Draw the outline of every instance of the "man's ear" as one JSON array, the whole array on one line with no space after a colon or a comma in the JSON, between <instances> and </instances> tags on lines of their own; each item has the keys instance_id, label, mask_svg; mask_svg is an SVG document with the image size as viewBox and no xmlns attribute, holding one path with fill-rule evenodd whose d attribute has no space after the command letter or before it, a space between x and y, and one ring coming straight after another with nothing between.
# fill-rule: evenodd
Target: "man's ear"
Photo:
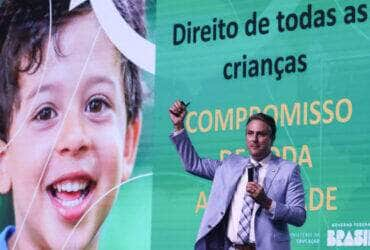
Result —
<instances>
[{"instance_id":1,"label":"man's ear","mask_svg":"<svg viewBox=\"0 0 370 250\"><path fill-rule=\"evenodd\" d=\"M11 179L7 171L4 161L5 156L6 152L6 143L2 140L0 140L0 194L4 194L8 193L11 189Z\"/></svg>"},{"instance_id":2,"label":"man's ear","mask_svg":"<svg viewBox=\"0 0 370 250\"><path fill-rule=\"evenodd\" d=\"M137 150L139 142L139 139L141 131L141 123L142 121L141 116L141 112L132 122L128 123L126 130L125 140L124 151L124 166L122 180L120 181L126 181L130 176L132 172L136 157Z\"/></svg>"}]
</instances>

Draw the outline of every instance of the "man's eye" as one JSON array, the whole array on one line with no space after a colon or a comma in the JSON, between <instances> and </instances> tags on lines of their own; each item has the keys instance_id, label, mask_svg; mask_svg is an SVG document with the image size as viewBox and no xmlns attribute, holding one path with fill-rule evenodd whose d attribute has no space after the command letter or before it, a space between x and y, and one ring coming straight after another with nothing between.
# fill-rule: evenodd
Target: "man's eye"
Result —
<instances>
[{"instance_id":1,"label":"man's eye","mask_svg":"<svg viewBox=\"0 0 370 250\"><path fill-rule=\"evenodd\" d=\"M108 103L104 100L101 98L92 98L87 104L85 111L94 113L98 113L104 111L105 108L109 107Z\"/></svg>"},{"instance_id":2,"label":"man's eye","mask_svg":"<svg viewBox=\"0 0 370 250\"><path fill-rule=\"evenodd\" d=\"M45 121L53 118L56 117L57 113L56 112L53 108L49 107L44 107L38 112L34 118L36 120Z\"/></svg>"},{"instance_id":3,"label":"man's eye","mask_svg":"<svg viewBox=\"0 0 370 250\"><path fill-rule=\"evenodd\" d=\"M266 132L261 132L260 131L259 136L263 137L267 137L268 135L268 133Z\"/></svg>"}]
</instances>

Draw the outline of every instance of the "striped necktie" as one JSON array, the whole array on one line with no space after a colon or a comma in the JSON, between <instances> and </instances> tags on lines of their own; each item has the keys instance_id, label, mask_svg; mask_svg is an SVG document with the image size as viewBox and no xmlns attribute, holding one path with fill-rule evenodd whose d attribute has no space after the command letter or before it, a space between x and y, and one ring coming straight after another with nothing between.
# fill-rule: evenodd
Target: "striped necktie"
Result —
<instances>
[{"instance_id":1,"label":"striped necktie","mask_svg":"<svg viewBox=\"0 0 370 250\"><path fill-rule=\"evenodd\" d=\"M252 197L246 192L243 202L242 214L239 223L239 230L237 234L239 240L244 243L248 243L249 242L250 228L252 218L252 214L254 205L254 201ZM258 170L260 166L260 164L258 164L258 166L253 167L254 171L253 170L254 176L253 180L258 183Z\"/></svg>"}]
</instances>

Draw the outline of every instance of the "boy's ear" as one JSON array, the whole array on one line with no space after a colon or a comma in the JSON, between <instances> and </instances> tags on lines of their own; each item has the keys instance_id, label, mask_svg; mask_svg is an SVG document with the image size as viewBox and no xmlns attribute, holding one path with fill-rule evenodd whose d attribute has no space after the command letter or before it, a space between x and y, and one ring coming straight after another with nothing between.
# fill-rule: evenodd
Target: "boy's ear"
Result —
<instances>
[{"instance_id":1,"label":"boy's ear","mask_svg":"<svg viewBox=\"0 0 370 250\"><path fill-rule=\"evenodd\" d=\"M141 116L141 112L134 120L127 125L125 138L124 153L124 167L123 171L122 180L120 181L126 181L130 176L132 172L136 157L137 150L141 131L141 123L142 121Z\"/></svg>"},{"instance_id":2,"label":"boy's ear","mask_svg":"<svg viewBox=\"0 0 370 250\"><path fill-rule=\"evenodd\" d=\"M8 193L11 189L11 179L8 173L7 172L4 162L4 158L6 151L6 143L2 140L0 140L0 194L4 194Z\"/></svg>"}]
</instances>

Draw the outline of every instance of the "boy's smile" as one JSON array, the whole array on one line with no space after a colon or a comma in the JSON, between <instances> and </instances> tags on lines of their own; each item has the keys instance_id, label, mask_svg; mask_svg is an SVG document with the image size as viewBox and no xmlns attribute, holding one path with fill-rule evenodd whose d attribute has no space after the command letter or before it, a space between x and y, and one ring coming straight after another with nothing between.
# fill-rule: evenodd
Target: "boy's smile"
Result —
<instances>
[{"instance_id":1,"label":"boy's smile","mask_svg":"<svg viewBox=\"0 0 370 250\"><path fill-rule=\"evenodd\" d=\"M15 105L9 132L10 138L17 136L0 158L0 163L6 170L11 181L17 230L9 242L11 248L18 234L21 234L16 247L27 249L53 248L60 249L79 219L84 218L66 248L82 249L97 247L98 232L116 197L116 191L111 192L85 216L84 215L92 204L128 177L135 158L137 142L140 131L140 117L126 125L127 119L123 88L123 80L120 56L100 26L94 14L90 13L73 18L58 31L58 44L63 55L57 54L52 45L46 61L46 43L43 50L44 58L39 68L33 73L28 72L20 73L18 81L20 87L18 95L19 105ZM20 231L23 221L25 221L24 228ZM15 134L21 127L20 134ZM42 86L38 88L42 79Z\"/></svg>"},{"instance_id":2,"label":"boy's smile","mask_svg":"<svg viewBox=\"0 0 370 250\"><path fill-rule=\"evenodd\" d=\"M73 173L70 173L59 178L51 184L47 186L47 190L50 198L53 204L56 208L60 215L67 221L71 222L75 222L79 220L89 207L92 195L96 186L96 181L88 173L82 172L77 172Z\"/></svg>"}]
</instances>

